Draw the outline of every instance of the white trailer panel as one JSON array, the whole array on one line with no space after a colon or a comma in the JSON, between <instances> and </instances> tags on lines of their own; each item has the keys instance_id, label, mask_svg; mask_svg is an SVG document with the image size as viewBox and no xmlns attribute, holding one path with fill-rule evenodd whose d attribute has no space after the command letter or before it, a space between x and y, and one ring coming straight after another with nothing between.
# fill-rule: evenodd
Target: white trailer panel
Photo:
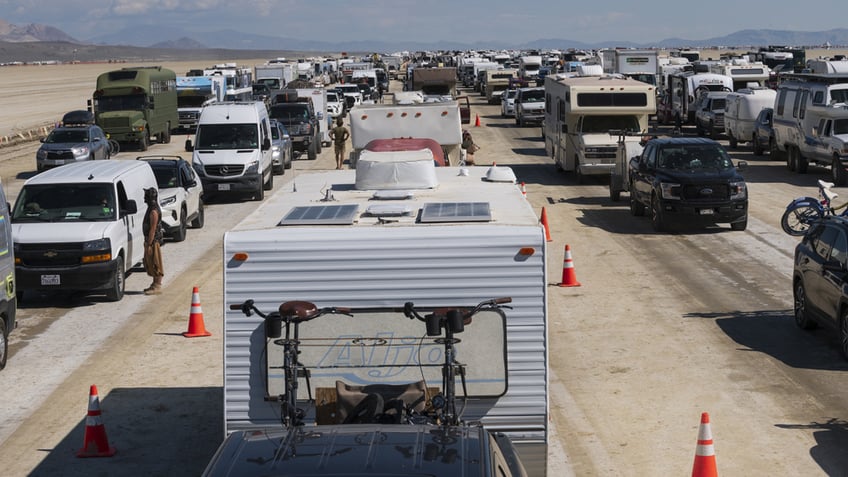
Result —
<instances>
[{"instance_id":1,"label":"white trailer panel","mask_svg":"<svg viewBox=\"0 0 848 477\"><path fill-rule=\"evenodd\" d=\"M253 299L261 310L274 310L286 300L307 300L317 305L359 308L400 307L409 300L421 307L471 305L496 297L511 296L513 309L506 311L507 388L504 396L470 399L462 417L468 421L479 420L489 428L506 432L515 443L531 475L546 475L548 403L545 235L536 215L514 183L484 181L487 168L469 168L467 177L459 174L459 168L435 167L439 187L411 191L407 200L400 201L413 211L411 215L383 218L364 213L374 202L374 190L355 190L355 169L297 176L296 190L271 197L224 237L224 397L225 431L280 427L279 403L266 401L262 359L266 348L262 319L231 311L228 306ZM350 225L277 225L295 206L358 205L358 211ZM421 223L418 212L427 203L444 204L469 201L489 203L490 221L451 221L444 223ZM332 315L304 324L330 337L343 333ZM249 258L243 262L232 259L236 252L246 252ZM314 409L309 410L306 419L314 419ZM464 332L473 333L473 323ZM333 202L321 201L332 196Z\"/></svg>"}]
</instances>

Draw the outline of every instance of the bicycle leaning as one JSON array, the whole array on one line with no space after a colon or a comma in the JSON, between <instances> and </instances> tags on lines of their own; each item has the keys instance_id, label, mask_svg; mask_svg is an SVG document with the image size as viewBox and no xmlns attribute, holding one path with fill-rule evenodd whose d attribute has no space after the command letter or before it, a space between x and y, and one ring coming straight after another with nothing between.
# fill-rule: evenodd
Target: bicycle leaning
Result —
<instances>
[{"instance_id":1,"label":"bicycle leaning","mask_svg":"<svg viewBox=\"0 0 848 477\"><path fill-rule=\"evenodd\" d=\"M818 180L818 198L810 197L799 197L792 201L787 207L781 218L781 226L785 233L794 236L804 236L812 224L824 217L837 215L848 216L848 202L837 206L832 205L839 194L831 190L833 183ZM841 208L841 212L837 213Z\"/></svg>"},{"instance_id":2,"label":"bicycle leaning","mask_svg":"<svg viewBox=\"0 0 848 477\"><path fill-rule=\"evenodd\" d=\"M324 315L335 314L353 316L357 313L388 312L402 312L407 318L418 320L425 323L427 337L437 337L432 341L444 347L444 362L440 365L442 369L442 391L431 399L429 411L417 412L400 401L401 410L396 408L393 415L384 415L385 409L381 400L363 399L345 419L344 424L368 423L372 422L389 423L460 425L462 413L457 410L456 378L460 377L464 396L468 395L465 378L465 365L457 361L455 345L461 341L455 335L463 332L474 315L482 311L510 308L505 304L511 302L511 298L500 298L484 301L472 307L440 307L416 308L412 302L408 302L401 308L374 308L356 309L336 307L317 308L313 303L302 301L289 301L280 305L277 312L264 313L256 307L252 299L240 304L229 305L231 310L239 310L248 317L255 313L264 319L266 337L283 348L283 364L284 394L281 398L281 418L286 428L303 425L306 412L298 406L298 380L304 378L308 392L308 404L314 404L308 367L299 361L300 324Z\"/></svg>"}]
</instances>

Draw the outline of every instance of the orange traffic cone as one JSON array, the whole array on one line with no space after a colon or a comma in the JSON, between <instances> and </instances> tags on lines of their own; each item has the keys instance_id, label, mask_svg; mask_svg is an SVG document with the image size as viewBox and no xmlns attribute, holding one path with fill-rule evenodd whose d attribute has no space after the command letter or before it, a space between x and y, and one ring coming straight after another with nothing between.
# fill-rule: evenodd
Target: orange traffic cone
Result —
<instances>
[{"instance_id":1,"label":"orange traffic cone","mask_svg":"<svg viewBox=\"0 0 848 477\"><path fill-rule=\"evenodd\" d=\"M479 114L477 116L476 114L475 127L480 127L481 125Z\"/></svg>"},{"instance_id":2,"label":"orange traffic cone","mask_svg":"<svg viewBox=\"0 0 848 477\"><path fill-rule=\"evenodd\" d=\"M199 288L195 286L193 289L188 331L182 334L186 337L199 337L212 336L205 328L199 296Z\"/></svg>"},{"instance_id":3,"label":"orange traffic cone","mask_svg":"<svg viewBox=\"0 0 848 477\"><path fill-rule=\"evenodd\" d=\"M524 182L522 181L520 184L520 189L522 194L526 199L526 187Z\"/></svg>"},{"instance_id":4,"label":"orange traffic cone","mask_svg":"<svg viewBox=\"0 0 848 477\"><path fill-rule=\"evenodd\" d=\"M109 446L104 426L102 422L97 389L95 385L91 385L90 390L88 410L87 414L83 448L78 451L77 457L112 457L116 452L116 448Z\"/></svg>"},{"instance_id":5,"label":"orange traffic cone","mask_svg":"<svg viewBox=\"0 0 848 477\"><path fill-rule=\"evenodd\" d=\"M552 241L546 210L543 206L540 220L543 226L545 231L546 241L551 242ZM570 254L570 248L569 251Z\"/></svg>"},{"instance_id":6,"label":"orange traffic cone","mask_svg":"<svg viewBox=\"0 0 848 477\"><path fill-rule=\"evenodd\" d=\"M570 246L566 243L565 248L565 254L563 266L562 282L560 283L560 287L567 287L582 286L577 280L573 265Z\"/></svg>"},{"instance_id":7,"label":"orange traffic cone","mask_svg":"<svg viewBox=\"0 0 848 477\"><path fill-rule=\"evenodd\" d=\"M693 477L717 477L717 469L712 435L710 425L709 414L704 411L701 416L696 452L692 474Z\"/></svg>"}]
</instances>

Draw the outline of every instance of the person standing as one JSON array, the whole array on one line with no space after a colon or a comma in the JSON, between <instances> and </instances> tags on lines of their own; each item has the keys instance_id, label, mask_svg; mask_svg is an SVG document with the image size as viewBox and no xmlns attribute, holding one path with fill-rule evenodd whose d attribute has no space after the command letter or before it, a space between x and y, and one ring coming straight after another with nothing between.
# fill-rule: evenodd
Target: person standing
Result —
<instances>
[{"instance_id":1,"label":"person standing","mask_svg":"<svg viewBox=\"0 0 848 477\"><path fill-rule=\"evenodd\" d=\"M344 160L345 150L345 145L347 140L350 135L346 127L343 126L343 121L340 117L336 119L336 126L330 132L330 138L334 141L334 145L337 169L342 169Z\"/></svg>"},{"instance_id":2,"label":"person standing","mask_svg":"<svg viewBox=\"0 0 848 477\"><path fill-rule=\"evenodd\" d=\"M474 154L480 148L474 142L470 132L464 130L462 134L462 139L461 148L465 156L462 165L475 165Z\"/></svg>"},{"instance_id":3,"label":"person standing","mask_svg":"<svg viewBox=\"0 0 848 477\"><path fill-rule=\"evenodd\" d=\"M144 244L144 252L143 263L146 273L153 278L150 286L144 290L145 295L156 295L161 293L162 281L164 273L161 251L161 244L163 240L163 235L162 214L158 199L158 190L152 187L144 190L145 194L144 198L147 208L143 222Z\"/></svg>"}]
</instances>

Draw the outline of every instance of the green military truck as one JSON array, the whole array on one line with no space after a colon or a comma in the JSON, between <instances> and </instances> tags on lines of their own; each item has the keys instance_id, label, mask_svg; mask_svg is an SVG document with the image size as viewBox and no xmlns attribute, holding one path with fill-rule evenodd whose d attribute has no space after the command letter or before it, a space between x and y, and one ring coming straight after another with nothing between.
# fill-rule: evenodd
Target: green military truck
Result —
<instances>
[{"instance_id":1,"label":"green military truck","mask_svg":"<svg viewBox=\"0 0 848 477\"><path fill-rule=\"evenodd\" d=\"M154 136L159 143L170 143L171 129L177 127L179 123L175 72L160 66L125 68L104 73L98 76L95 90L88 108L95 113L95 122L113 139L123 143L137 143L139 150L146 151Z\"/></svg>"}]
</instances>

